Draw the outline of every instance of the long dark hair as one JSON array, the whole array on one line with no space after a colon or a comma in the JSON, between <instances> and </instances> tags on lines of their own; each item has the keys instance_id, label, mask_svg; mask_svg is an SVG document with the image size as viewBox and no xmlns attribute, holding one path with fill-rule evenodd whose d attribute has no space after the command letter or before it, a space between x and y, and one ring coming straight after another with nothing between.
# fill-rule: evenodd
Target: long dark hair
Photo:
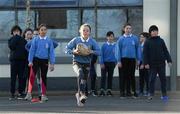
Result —
<instances>
[{"instance_id":1,"label":"long dark hair","mask_svg":"<svg viewBox=\"0 0 180 114\"><path fill-rule=\"evenodd\" d=\"M20 26L16 25L12 27L11 30L11 35L13 35L13 33L15 30L19 30L20 32L20 36L22 33L22 28L21 30Z\"/></svg>"},{"instance_id":2,"label":"long dark hair","mask_svg":"<svg viewBox=\"0 0 180 114\"><path fill-rule=\"evenodd\" d=\"M25 29L25 31L23 33L23 38L25 38L25 34L29 31L31 31L33 34L33 30L30 28L29 28Z\"/></svg>"},{"instance_id":3,"label":"long dark hair","mask_svg":"<svg viewBox=\"0 0 180 114\"><path fill-rule=\"evenodd\" d=\"M129 23L125 23L121 31L122 35L126 32L124 30L126 26L133 26Z\"/></svg>"}]
</instances>

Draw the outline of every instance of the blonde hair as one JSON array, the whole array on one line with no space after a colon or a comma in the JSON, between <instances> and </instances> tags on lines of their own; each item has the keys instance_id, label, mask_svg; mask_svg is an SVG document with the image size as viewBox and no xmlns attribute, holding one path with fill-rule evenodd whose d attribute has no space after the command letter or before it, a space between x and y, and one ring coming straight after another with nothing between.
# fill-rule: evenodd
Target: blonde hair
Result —
<instances>
[{"instance_id":1,"label":"blonde hair","mask_svg":"<svg viewBox=\"0 0 180 114\"><path fill-rule=\"evenodd\" d=\"M81 33L81 32L84 27L88 27L91 33L91 26L87 23L83 24L80 26L79 32Z\"/></svg>"}]
</instances>

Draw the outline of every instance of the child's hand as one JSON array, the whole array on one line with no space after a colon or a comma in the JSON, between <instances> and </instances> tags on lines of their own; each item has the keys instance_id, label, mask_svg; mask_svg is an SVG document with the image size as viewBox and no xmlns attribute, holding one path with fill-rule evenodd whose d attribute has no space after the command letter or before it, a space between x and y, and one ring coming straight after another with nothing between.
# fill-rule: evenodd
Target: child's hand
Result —
<instances>
[{"instance_id":1,"label":"child's hand","mask_svg":"<svg viewBox=\"0 0 180 114\"><path fill-rule=\"evenodd\" d=\"M149 69L150 67L148 63L146 66L145 64L145 69Z\"/></svg>"},{"instance_id":2,"label":"child's hand","mask_svg":"<svg viewBox=\"0 0 180 114\"><path fill-rule=\"evenodd\" d=\"M94 53L94 51L90 49L89 48L89 53L92 54Z\"/></svg>"},{"instance_id":3,"label":"child's hand","mask_svg":"<svg viewBox=\"0 0 180 114\"><path fill-rule=\"evenodd\" d=\"M122 63L120 62L118 62L118 67L121 68L122 68Z\"/></svg>"},{"instance_id":4,"label":"child's hand","mask_svg":"<svg viewBox=\"0 0 180 114\"><path fill-rule=\"evenodd\" d=\"M76 50L73 50L73 54L78 55L80 55L80 51L78 49L74 49Z\"/></svg>"},{"instance_id":5,"label":"child's hand","mask_svg":"<svg viewBox=\"0 0 180 114\"><path fill-rule=\"evenodd\" d=\"M172 65L171 61L170 63L169 61L168 66L171 67Z\"/></svg>"},{"instance_id":6,"label":"child's hand","mask_svg":"<svg viewBox=\"0 0 180 114\"><path fill-rule=\"evenodd\" d=\"M33 66L33 63L29 63L28 66L31 67Z\"/></svg>"},{"instance_id":7,"label":"child's hand","mask_svg":"<svg viewBox=\"0 0 180 114\"><path fill-rule=\"evenodd\" d=\"M54 65L52 64L51 63L49 67L50 71L54 71Z\"/></svg>"},{"instance_id":8,"label":"child's hand","mask_svg":"<svg viewBox=\"0 0 180 114\"><path fill-rule=\"evenodd\" d=\"M105 65L103 64L100 65L102 69L105 69Z\"/></svg>"},{"instance_id":9,"label":"child's hand","mask_svg":"<svg viewBox=\"0 0 180 114\"><path fill-rule=\"evenodd\" d=\"M140 65L140 69L144 69L144 65Z\"/></svg>"}]
</instances>

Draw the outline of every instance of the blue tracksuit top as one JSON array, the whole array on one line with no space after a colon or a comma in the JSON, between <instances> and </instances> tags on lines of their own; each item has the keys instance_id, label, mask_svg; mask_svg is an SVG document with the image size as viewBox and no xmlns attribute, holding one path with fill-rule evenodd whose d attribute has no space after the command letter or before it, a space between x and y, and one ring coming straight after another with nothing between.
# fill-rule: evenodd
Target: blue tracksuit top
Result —
<instances>
[{"instance_id":1,"label":"blue tracksuit top","mask_svg":"<svg viewBox=\"0 0 180 114\"><path fill-rule=\"evenodd\" d=\"M122 36L120 36L116 44L115 53L116 58L118 62L121 62L121 58L134 58L138 60L140 59L139 54L139 43L138 38L134 35L127 35L129 36L124 35Z\"/></svg>"},{"instance_id":2,"label":"blue tracksuit top","mask_svg":"<svg viewBox=\"0 0 180 114\"><path fill-rule=\"evenodd\" d=\"M83 38L81 38L80 36L78 37L73 38L67 45L66 48L65 53L69 54L73 54L73 50L76 48L77 44L82 43L84 44L92 50L93 50L93 54L98 55L100 55L100 49L96 41L92 38L88 38L88 40L84 41ZM90 63L91 58L91 54L86 56L77 55L73 55L73 61L75 61L81 63Z\"/></svg>"},{"instance_id":3,"label":"blue tracksuit top","mask_svg":"<svg viewBox=\"0 0 180 114\"><path fill-rule=\"evenodd\" d=\"M50 64L54 64L55 62L55 56L53 42L50 38L46 37L43 39L40 38L40 36L36 36L38 37L33 38L31 44L29 52L28 60L30 64L31 63L33 62L33 58L36 57L40 59L48 59L50 60Z\"/></svg>"},{"instance_id":4,"label":"blue tracksuit top","mask_svg":"<svg viewBox=\"0 0 180 114\"><path fill-rule=\"evenodd\" d=\"M101 48L101 49L100 64L104 64L104 62L116 62L115 53L115 43L111 43L107 42L103 44Z\"/></svg>"}]
</instances>

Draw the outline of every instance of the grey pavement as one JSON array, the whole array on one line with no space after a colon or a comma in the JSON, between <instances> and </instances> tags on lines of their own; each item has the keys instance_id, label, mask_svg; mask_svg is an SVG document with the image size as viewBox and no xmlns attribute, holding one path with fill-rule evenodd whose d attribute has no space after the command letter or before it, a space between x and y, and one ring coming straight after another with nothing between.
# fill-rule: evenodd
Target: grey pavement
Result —
<instances>
[{"instance_id":1,"label":"grey pavement","mask_svg":"<svg viewBox=\"0 0 180 114\"><path fill-rule=\"evenodd\" d=\"M8 97L2 96L0 98L0 113L3 114L63 114L61 113L70 114L97 114L95 113L102 114L146 114L144 113L151 114L172 114L170 113L176 114L180 114L180 92L173 92L169 93L169 100L165 102L160 99L160 95L158 92L156 95L153 99L153 100L149 101L146 97L137 98L137 99L128 98L124 99L120 99L119 95L117 94L112 97L104 96L106 97L97 97L89 96L88 100L84 107L78 107L76 104L76 100L74 94L53 94L49 94L49 101L45 103L32 103L28 101L18 100L10 101L9 102Z\"/></svg>"}]
</instances>

